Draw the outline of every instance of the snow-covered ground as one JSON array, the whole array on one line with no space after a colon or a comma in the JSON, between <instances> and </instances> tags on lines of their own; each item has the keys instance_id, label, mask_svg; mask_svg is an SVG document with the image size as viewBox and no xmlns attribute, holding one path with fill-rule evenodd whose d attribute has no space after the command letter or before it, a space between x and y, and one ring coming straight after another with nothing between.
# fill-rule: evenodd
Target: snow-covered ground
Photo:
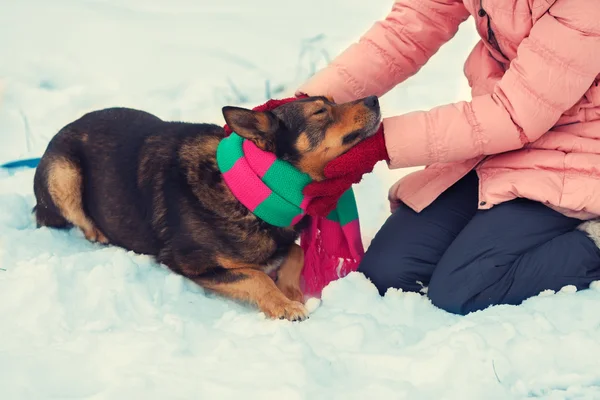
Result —
<instances>
[{"instance_id":1,"label":"snow-covered ground","mask_svg":"<svg viewBox=\"0 0 600 400\"><path fill-rule=\"evenodd\" d=\"M0 399L293 399L505 399L535 397L551 399L600 399L600 286L576 293L569 290L538 296L517 307L499 306L461 318L438 310L420 295L390 291L383 299L363 276L356 273L329 286L307 322L270 321L254 310L213 296L154 263L149 257L88 243L80 233L37 229L31 219L33 170L10 174L0 169ZM89 110L118 105L144 109L166 119L222 123L222 105L255 105L271 97L287 97L314 68L319 68L388 11L392 0L215 1L201 0L0 0L0 163L17 158L40 155L56 130ZM476 37L470 20L459 33L419 74L381 99L386 114L405 112L469 98L461 66ZM386 188L405 171L388 172L381 166L356 189L366 242L387 216Z\"/></svg>"}]
</instances>

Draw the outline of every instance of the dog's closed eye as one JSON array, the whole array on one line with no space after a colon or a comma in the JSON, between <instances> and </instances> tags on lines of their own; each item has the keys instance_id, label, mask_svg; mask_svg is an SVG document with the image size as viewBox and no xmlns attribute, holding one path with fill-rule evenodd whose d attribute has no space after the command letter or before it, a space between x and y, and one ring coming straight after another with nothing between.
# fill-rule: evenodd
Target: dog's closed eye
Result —
<instances>
[{"instance_id":1,"label":"dog's closed eye","mask_svg":"<svg viewBox=\"0 0 600 400\"><path fill-rule=\"evenodd\" d=\"M325 107L322 108L313 113L313 115L317 115L322 114L328 111L327 110Z\"/></svg>"},{"instance_id":2,"label":"dog's closed eye","mask_svg":"<svg viewBox=\"0 0 600 400\"><path fill-rule=\"evenodd\" d=\"M360 132L354 132L344 136L344 137L342 141L343 144L346 145L353 142L354 141L360 136Z\"/></svg>"}]
</instances>

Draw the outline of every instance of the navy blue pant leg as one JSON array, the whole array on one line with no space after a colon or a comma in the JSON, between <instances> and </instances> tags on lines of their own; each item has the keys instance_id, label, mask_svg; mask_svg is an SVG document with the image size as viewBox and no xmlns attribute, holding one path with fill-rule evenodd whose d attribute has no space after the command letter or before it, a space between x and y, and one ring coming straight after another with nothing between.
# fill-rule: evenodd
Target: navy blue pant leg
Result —
<instances>
[{"instance_id":1,"label":"navy blue pant leg","mask_svg":"<svg viewBox=\"0 0 600 400\"><path fill-rule=\"evenodd\" d=\"M516 304L547 289L558 290L567 285L573 285L580 289L587 288L592 281L600 279L600 251L584 233L575 229L582 221L566 217L540 203L519 199L496 206L490 210L479 211L456 238L441 258L433 273L428 290L428 295L434 305L453 313L463 314L482 309L494 304Z\"/></svg>"},{"instance_id":2,"label":"navy blue pant leg","mask_svg":"<svg viewBox=\"0 0 600 400\"><path fill-rule=\"evenodd\" d=\"M435 267L446 250L475 214L477 210L478 192L478 179L475 172L471 172L445 192L421 213L417 213L405 205L401 205L387 220L372 241L359 267L359 271L365 274L374 284L382 295L390 287L403 289L405 291L418 291L428 284Z\"/></svg>"}]
</instances>

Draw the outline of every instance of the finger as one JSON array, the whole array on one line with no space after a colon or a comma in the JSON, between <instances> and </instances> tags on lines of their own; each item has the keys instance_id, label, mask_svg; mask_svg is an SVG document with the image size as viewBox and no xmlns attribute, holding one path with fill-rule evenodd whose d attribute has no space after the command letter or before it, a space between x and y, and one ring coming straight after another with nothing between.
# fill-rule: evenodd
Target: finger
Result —
<instances>
[{"instance_id":1,"label":"finger","mask_svg":"<svg viewBox=\"0 0 600 400\"><path fill-rule=\"evenodd\" d=\"M354 172L357 168L361 170L372 168L372 166L368 165L375 156L372 147L371 142L367 142L372 138L369 138L354 147L347 152L328 163L325 168L324 173L327 178L332 178L347 175L350 171Z\"/></svg>"},{"instance_id":2,"label":"finger","mask_svg":"<svg viewBox=\"0 0 600 400\"><path fill-rule=\"evenodd\" d=\"M333 179L320 182L315 182L306 186L303 192L306 196L315 197L322 197L335 195L342 194L351 187L352 183L345 179Z\"/></svg>"}]
</instances>

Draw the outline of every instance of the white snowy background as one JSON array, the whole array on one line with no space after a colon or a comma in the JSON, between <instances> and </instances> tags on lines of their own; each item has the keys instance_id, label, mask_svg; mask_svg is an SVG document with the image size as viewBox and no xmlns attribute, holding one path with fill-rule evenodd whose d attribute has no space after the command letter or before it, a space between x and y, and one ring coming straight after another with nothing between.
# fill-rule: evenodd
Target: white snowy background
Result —
<instances>
[{"instance_id":1,"label":"white snowy background","mask_svg":"<svg viewBox=\"0 0 600 400\"><path fill-rule=\"evenodd\" d=\"M214 297L143 256L88 243L78 231L37 230L29 212L34 204L31 170L10 173L0 169L0 400L27 399L514 399L533 397L549 399L600 399L600 285L577 293L568 287L558 293L544 293L517 307L498 306L460 318L435 308L424 296L391 290L382 299L367 279L355 273L326 287L321 303L311 301L311 319L301 323L268 320L256 310ZM0 162L42 154L49 139L63 126L90 110L112 106L125 106L151 111L163 119L223 123L220 108L225 105L255 106L270 97L288 97L301 82L347 46L391 8L392 0L303 0L294 2L270 0L0 0ZM470 19L451 42L417 75L381 99L386 116L469 98L461 64L477 39ZM381 165L356 188L366 243L387 217L387 188L407 170L389 172Z\"/></svg>"}]
</instances>

